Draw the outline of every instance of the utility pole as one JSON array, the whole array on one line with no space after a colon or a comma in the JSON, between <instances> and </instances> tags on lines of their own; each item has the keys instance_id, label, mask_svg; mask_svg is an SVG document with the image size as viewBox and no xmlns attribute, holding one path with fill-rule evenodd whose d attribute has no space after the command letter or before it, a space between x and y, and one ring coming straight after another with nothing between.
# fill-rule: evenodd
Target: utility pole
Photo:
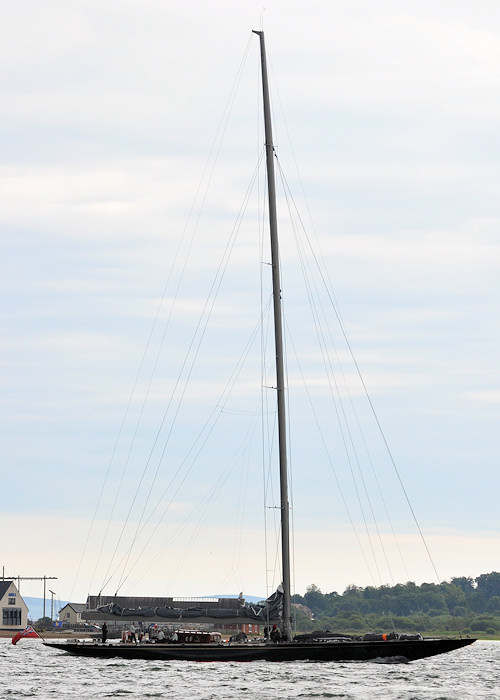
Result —
<instances>
[{"instance_id":1,"label":"utility pole","mask_svg":"<svg viewBox=\"0 0 500 700\"><path fill-rule=\"evenodd\" d=\"M49 592L51 595L51 622L53 622L53 611L54 597L55 593L51 590L49 588Z\"/></svg>"},{"instance_id":2,"label":"utility pole","mask_svg":"<svg viewBox=\"0 0 500 700\"><path fill-rule=\"evenodd\" d=\"M20 593L20 581L33 580L42 581L42 579L44 583L43 600L43 616L45 619L46 613L46 584L47 580L57 580L57 577L51 576L34 577L12 576L6 577L4 574L4 568L3 566L2 575L2 579L13 580L17 579L18 584L17 587Z\"/></svg>"}]
</instances>

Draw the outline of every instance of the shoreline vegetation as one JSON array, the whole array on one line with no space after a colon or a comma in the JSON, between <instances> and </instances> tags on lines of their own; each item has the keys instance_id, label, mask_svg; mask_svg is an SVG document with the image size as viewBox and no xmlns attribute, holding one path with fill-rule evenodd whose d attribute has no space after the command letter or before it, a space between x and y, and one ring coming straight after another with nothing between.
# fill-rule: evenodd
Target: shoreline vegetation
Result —
<instances>
[{"instance_id":1,"label":"shoreline vegetation","mask_svg":"<svg viewBox=\"0 0 500 700\"><path fill-rule=\"evenodd\" d=\"M500 572L491 572L477 577L456 577L438 584L424 583L417 585L413 582L403 584L361 587L349 585L342 594L336 592L324 593L314 584L310 585L304 595L292 595L292 602L297 634L320 630L357 635L369 632L380 633L393 632L414 634L419 633L425 636L469 636L484 640L500 640ZM49 630L50 618L43 618L31 624L45 636L58 638L86 636L81 631L61 630ZM14 632L4 629L0 633L0 637L11 637Z\"/></svg>"},{"instance_id":2,"label":"shoreline vegetation","mask_svg":"<svg viewBox=\"0 0 500 700\"><path fill-rule=\"evenodd\" d=\"M336 592L324 593L313 583L303 596L294 595L292 600L296 614L298 631L307 632L316 629L328 629L333 632L343 632L357 634L367 631L380 632L395 631L401 633L420 633L424 636L434 635L447 636L472 636L487 640L500 639L500 573L493 572L475 577L456 577L438 584L424 583L419 586L412 582L401 584L362 588L354 585L348 586L342 594Z\"/></svg>"}]
</instances>

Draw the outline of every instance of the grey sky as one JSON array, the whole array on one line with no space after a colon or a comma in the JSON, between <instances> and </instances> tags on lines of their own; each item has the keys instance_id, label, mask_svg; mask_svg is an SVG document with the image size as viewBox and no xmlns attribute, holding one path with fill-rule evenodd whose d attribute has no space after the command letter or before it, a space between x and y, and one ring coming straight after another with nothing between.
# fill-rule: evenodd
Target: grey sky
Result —
<instances>
[{"instance_id":1,"label":"grey sky","mask_svg":"<svg viewBox=\"0 0 500 700\"><path fill-rule=\"evenodd\" d=\"M15 518L19 532L4 554L6 568L29 576L32 567L61 578L60 586L70 588L95 505L166 278L231 87L251 33L260 24L261 4L226 2L21 2L7 2L0 30L2 59L0 129L1 273L2 461L4 478L0 516L5 524ZM500 10L496 2L284 2L271 0L263 14L275 92L276 138L280 160L304 208L294 166L297 161L309 209L354 351L422 528L427 533L442 577L498 570L498 472L500 401L498 296L500 259L499 212ZM257 39L251 47L221 160L215 173L198 247L190 256L192 287L181 287L176 344L161 361L173 369L201 307L211 271L242 200L258 150ZM298 446L293 475L305 512L297 515L297 591L314 582L327 590L373 582L355 556L334 483L322 488L328 469L312 446L310 459ZM191 416L181 416L178 451L210 403L211 385L225 378L228 357L237 358L254 322L242 276L252 254L248 235L235 255L234 287L213 311L217 330L206 335ZM211 512L206 540L199 533L194 553L213 573L202 586L195 578L195 564L184 562L173 580L174 594L234 592L241 581L248 593L264 593L257 533L251 532L243 554L236 555L234 539L224 542L226 508L220 505ZM187 542L177 540L140 583L158 594ZM173 373L162 375L139 449L143 459L172 386ZM407 544L413 579L430 578L396 504L395 519ZM256 495L247 505L245 525L261 529L261 502ZM95 554L92 550L74 596L86 595ZM118 476L111 477L97 529L103 530ZM133 460L123 488L131 489L144 462ZM181 521L197 491L175 500ZM241 482L228 478L229 498L237 507ZM287 302L302 302L302 286L289 285ZM216 334L229 327L243 330L243 340ZM217 471L221 456L216 453L202 468ZM285 247L283 257L296 267L295 252ZM229 560L233 578L225 582L222 569ZM245 477L257 489L252 471ZM299 470L307 460L307 479Z\"/></svg>"}]
</instances>

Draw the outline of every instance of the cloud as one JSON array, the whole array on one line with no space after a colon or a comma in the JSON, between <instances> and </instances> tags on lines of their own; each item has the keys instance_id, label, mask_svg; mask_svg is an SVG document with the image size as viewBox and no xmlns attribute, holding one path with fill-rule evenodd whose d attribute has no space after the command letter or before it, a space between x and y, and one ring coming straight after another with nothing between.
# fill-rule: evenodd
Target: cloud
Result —
<instances>
[{"instance_id":1,"label":"cloud","mask_svg":"<svg viewBox=\"0 0 500 700\"><path fill-rule=\"evenodd\" d=\"M72 577L77 559L75 542L84 539L88 521L71 518L66 508L87 515L106 468L164 289L165 300L132 405L134 420L149 381L171 302L176 297L175 315L158 365L157 377L126 491L140 470L182 364L262 150L261 106L257 81L257 44L249 29L260 21L253 8L225 0L217 4L217 24L210 3L149 3L147 8L126 0L117 16L115 3L27 2L10 4L2 16L0 54L10 69L2 72L0 200L2 220L0 363L4 388L2 462L14 477L0 509L19 513L20 534L6 564L22 569L29 554L33 565L54 564L62 578ZM327 395L323 358L315 348L314 316L305 308L309 290L300 278L303 259L293 243L303 221L322 243L324 268L332 281L352 347L419 510L432 527L459 520L462 530L436 533L436 551L445 561L444 575L476 573L493 566L480 541L491 543L496 524L498 365L498 149L500 28L496 6L481 0L474 6L418 3L313 0L308 4L275 0L264 16L273 79L277 152L295 199L279 195L286 318L312 387ZM266 220L264 180L255 185L227 272L197 357L178 439L165 472L188 452L192 440L234 369L260 316L249 300L270 267L267 243L259 253L259 239ZM261 376L258 360L241 368L242 395L229 401L232 414L196 477L204 482L236 451L255 405L250 401L251 373L274 401L272 357ZM305 440L295 477L312 513L332 507L332 496L320 485L326 463L305 417L305 395L294 405L302 377L289 356L290 398L299 415L291 420ZM346 538L341 568L336 555L314 582L326 589L370 581L348 556L352 543ZM250 52L227 129L222 115L248 41ZM302 543L299 557L307 572L335 543L320 530L311 562ZM333 332L325 346L343 360L349 355ZM334 326L335 315L325 294L315 307ZM345 375L357 400L361 394L352 366ZM286 211L299 203L302 221L287 222ZM194 594L193 570L188 568L181 584ZM211 150L219 126L225 137L221 150ZM204 568L211 571L210 541L205 541ZM258 553L249 546L250 569L257 569ZM163 573L149 572L159 588ZM57 537L74 529L74 541ZM332 414L321 404L327 427ZM465 542L462 562L455 550ZM48 507L29 519L42 502ZM249 584L262 592L256 576Z\"/></svg>"},{"instance_id":2,"label":"cloud","mask_svg":"<svg viewBox=\"0 0 500 700\"><path fill-rule=\"evenodd\" d=\"M486 391L468 392L463 395L468 400L470 400L481 403L491 403L496 404L500 403L500 390L484 390Z\"/></svg>"}]
</instances>

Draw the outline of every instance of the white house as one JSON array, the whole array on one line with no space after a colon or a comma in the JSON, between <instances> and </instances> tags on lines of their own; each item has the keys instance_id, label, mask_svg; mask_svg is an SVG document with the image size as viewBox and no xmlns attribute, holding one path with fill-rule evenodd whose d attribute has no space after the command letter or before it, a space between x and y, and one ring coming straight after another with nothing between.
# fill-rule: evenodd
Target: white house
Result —
<instances>
[{"instance_id":1,"label":"white house","mask_svg":"<svg viewBox=\"0 0 500 700\"><path fill-rule=\"evenodd\" d=\"M16 631L21 630L27 627L28 607L22 598L18 590L13 581L9 580L0 580L0 606L2 613L2 620L0 629L7 631Z\"/></svg>"},{"instance_id":2,"label":"white house","mask_svg":"<svg viewBox=\"0 0 500 700\"><path fill-rule=\"evenodd\" d=\"M85 603L73 603L69 602L59 611L59 620L66 623L70 626L81 624L85 621L82 620L81 614L87 607Z\"/></svg>"}]
</instances>

